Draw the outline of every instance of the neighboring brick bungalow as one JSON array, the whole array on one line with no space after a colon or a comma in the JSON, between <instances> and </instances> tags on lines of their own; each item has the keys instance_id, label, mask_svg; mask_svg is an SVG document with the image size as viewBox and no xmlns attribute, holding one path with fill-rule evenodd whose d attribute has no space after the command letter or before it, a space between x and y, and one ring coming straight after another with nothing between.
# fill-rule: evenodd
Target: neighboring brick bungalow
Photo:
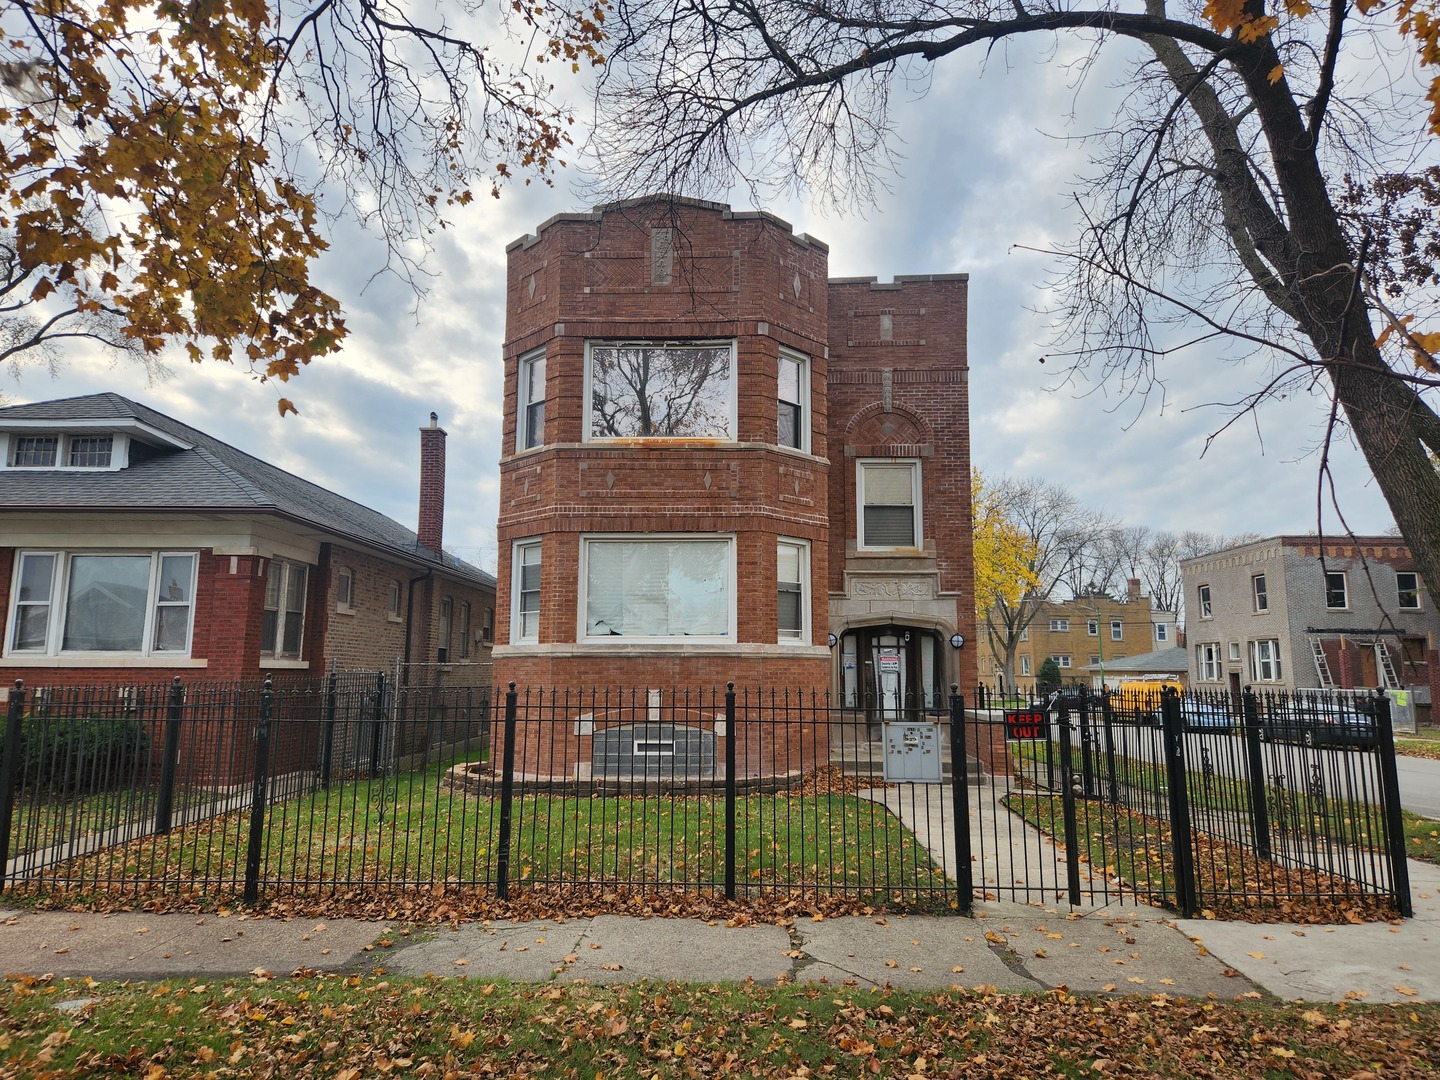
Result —
<instances>
[{"instance_id":1,"label":"neighboring brick bungalow","mask_svg":"<svg viewBox=\"0 0 1440 1080\"><path fill-rule=\"evenodd\" d=\"M952 683L974 686L974 619L966 333L967 275L830 280L827 247L771 215L692 200L658 197L557 216L509 247L504 430L501 461L496 676L524 687L607 688L660 692L694 687L825 694L865 711L872 727L909 709L942 712Z\"/></svg>"},{"instance_id":2,"label":"neighboring brick bungalow","mask_svg":"<svg viewBox=\"0 0 1440 1080\"><path fill-rule=\"evenodd\" d=\"M4 591L3 683L58 686L147 682L179 675L189 681L252 680L267 672L381 671L402 674L412 685L487 683L496 586L492 576L442 552L446 436L433 415L421 434L420 533L120 395L103 394L0 409L0 586Z\"/></svg>"}]
</instances>

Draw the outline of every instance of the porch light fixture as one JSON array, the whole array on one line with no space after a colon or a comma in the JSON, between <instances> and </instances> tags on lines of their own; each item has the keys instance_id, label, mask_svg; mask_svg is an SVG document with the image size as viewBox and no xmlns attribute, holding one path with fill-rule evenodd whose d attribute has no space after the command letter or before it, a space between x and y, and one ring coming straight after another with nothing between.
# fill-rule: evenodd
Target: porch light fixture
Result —
<instances>
[{"instance_id":1,"label":"porch light fixture","mask_svg":"<svg viewBox=\"0 0 1440 1080\"><path fill-rule=\"evenodd\" d=\"M951 635L949 640L952 647L958 649L964 646L966 639L961 633L956 633Z\"/></svg>"},{"instance_id":2,"label":"porch light fixture","mask_svg":"<svg viewBox=\"0 0 1440 1080\"><path fill-rule=\"evenodd\" d=\"M836 634L832 632L828 636L828 645L831 649L835 648L839 640Z\"/></svg>"}]
</instances>

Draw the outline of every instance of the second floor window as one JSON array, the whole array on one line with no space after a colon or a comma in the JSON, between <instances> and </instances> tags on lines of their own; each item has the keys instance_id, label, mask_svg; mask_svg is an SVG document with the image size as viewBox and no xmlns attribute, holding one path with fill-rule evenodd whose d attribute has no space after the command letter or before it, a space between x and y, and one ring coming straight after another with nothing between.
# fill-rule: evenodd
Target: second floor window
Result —
<instances>
[{"instance_id":1,"label":"second floor window","mask_svg":"<svg viewBox=\"0 0 1440 1080\"><path fill-rule=\"evenodd\" d=\"M1211 587L1207 584L1198 586L1199 617L1208 619L1212 617Z\"/></svg>"},{"instance_id":2,"label":"second floor window","mask_svg":"<svg viewBox=\"0 0 1440 1080\"><path fill-rule=\"evenodd\" d=\"M1053 632L1068 632L1069 628L1069 622L1068 618L1052 618L1050 621L1050 630Z\"/></svg>"},{"instance_id":3,"label":"second floor window","mask_svg":"<svg viewBox=\"0 0 1440 1080\"><path fill-rule=\"evenodd\" d=\"M1263 613L1268 611L1268 595L1266 578L1265 574L1257 574L1252 578L1254 609L1255 613Z\"/></svg>"},{"instance_id":4,"label":"second floor window","mask_svg":"<svg viewBox=\"0 0 1440 1080\"><path fill-rule=\"evenodd\" d=\"M1398 598L1398 607L1403 610L1418 610L1420 606L1420 594L1418 574L1413 572L1401 572L1396 574Z\"/></svg>"},{"instance_id":5,"label":"second floor window","mask_svg":"<svg viewBox=\"0 0 1440 1080\"><path fill-rule=\"evenodd\" d=\"M592 441L649 438L697 438L729 440L733 438L735 401L733 384L734 346L732 342L680 343L590 343L586 376L589 407L587 438Z\"/></svg>"},{"instance_id":6,"label":"second floor window","mask_svg":"<svg viewBox=\"0 0 1440 1080\"><path fill-rule=\"evenodd\" d=\"M541 446L544 442L546 381L545 364L545 355L542 351L524 356L520 359L519 374L519 412L517 426L517 451Z\"/></svg>"},{"instance_id":7,"label":"second floor window","mask_svg":"<svg viewBox=\"0 0 1440 1080\"><path fill-rule=\"evenodd\" d=\"M806 421L804 404L807 392L807 372L805 359L782 351L778 363L778 392L777 410L778 420L777 441L779 445L803 450L808 449L808 425Z\"/></svg>"},{"instance_id":8,"label":"second floor window","mask_svg":"<svg viewBox=\"0 0 1440 1080\"><path fill-rule=\"evenodd\" d=\"M1123 622L1120 620L1112 620L1110 624L1110 635L1113 641L1118 641L1123 640Z\"/></svg>"},{"instance_id":9,"label":"second floor window","mask_svg":"<svg viewBox=\"0 0 1440 1080\"><path fill-rule=\"evenodd\" d=\"M1326 603L1327 609L1348 609L1348 594L1346 573L1342 572L1326 572L1325 577Z\"/></svg>"}]
</instances>

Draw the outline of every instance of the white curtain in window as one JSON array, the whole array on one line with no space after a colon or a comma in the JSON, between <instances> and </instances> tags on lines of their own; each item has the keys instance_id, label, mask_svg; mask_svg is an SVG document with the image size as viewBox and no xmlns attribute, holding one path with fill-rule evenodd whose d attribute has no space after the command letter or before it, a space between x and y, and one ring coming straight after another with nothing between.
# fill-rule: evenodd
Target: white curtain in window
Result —
<instances>
[{"instance_id":1,"label":"white curtain in window","mask_svg":"<svg viewBox=\"0 0 1440 1080\"><path fill-rule=\"evenodd\" d=\"M722 636L729 631L729 543L722 540L673 540L665 541L610 541L589 543L587 553L586 632L587 637L625 636L634 637Z\"/></svg>"},{"instance_id":2,"label":"white curtain in window","mask_svg":"<svg viewBox=\"0 0 1440 1080\"><path fill-rule=\"evenodd\" d=\"M66 607L63 649L68 650L101 651L139 651L143 648L151 569L150 556L112 556L78 555L72 557Z\"/></svg>"}]
</instances>

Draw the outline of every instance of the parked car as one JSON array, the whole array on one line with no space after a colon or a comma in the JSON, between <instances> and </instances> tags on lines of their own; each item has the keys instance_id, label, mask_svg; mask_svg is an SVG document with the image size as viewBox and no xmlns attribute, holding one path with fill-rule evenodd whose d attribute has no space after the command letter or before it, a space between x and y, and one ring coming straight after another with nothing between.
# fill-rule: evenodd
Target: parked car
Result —
<instances>
[{"instance_id":1,"label":"parked car","mask_svg":"<svg viewBox=\"0 0 1440 1080\"><path fill-rule=\"evenodd\" d=\"M1185 730L1190 732L1203 731L1228 731L1236 725L1236 720L1227 707L1223 704L1197 700L1181 699L1181 711ZM1154 726L1160 726L1162 721L1160 708L1156 708L1148 717L1148 722Z\"/></svg>"},{"instance_id":2,"label":"parked car","mask_svg":"<svg viewBox=\"0 0 1440 1080\"><path fill-rule=\"evenodd\" d=\"M1342 705L1334 702L1301 700L1290 703L1290 707L1261 717L1261 736L1264 741L1298 743L1310 746L1345 746L1374 747L1376 738L1375 721L1372 710L1364 700Z\"/></svg>"}]
</instances>

